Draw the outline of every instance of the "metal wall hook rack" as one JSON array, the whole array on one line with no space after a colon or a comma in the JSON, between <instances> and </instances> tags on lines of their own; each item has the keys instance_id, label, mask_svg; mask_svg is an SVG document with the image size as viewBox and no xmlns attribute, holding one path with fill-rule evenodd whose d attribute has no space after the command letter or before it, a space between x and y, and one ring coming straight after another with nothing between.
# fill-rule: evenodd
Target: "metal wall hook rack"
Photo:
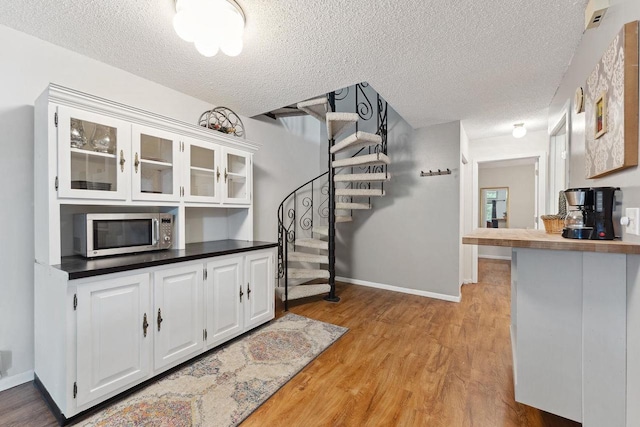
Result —
<instances>
[{"instance_id":1,"label":"metal wall hook rack","mask_svg":"<svg viewBox=\"0 0 640 427\"><path fill-rule=\"evenodd\" d=\"M441 170L439 169L436 171L429 170L428 172L422 171L421 170L420 176L422 177L435 176L444 175L448 175L452 173L450 169L448 168L445 170Z\"/></svg>"}]
</instances>

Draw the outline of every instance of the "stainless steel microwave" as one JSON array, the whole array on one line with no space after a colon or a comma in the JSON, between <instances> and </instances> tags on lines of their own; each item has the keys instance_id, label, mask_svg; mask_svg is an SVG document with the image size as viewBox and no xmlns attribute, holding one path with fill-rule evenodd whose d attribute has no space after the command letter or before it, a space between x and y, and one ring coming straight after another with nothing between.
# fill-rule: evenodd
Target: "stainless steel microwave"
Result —
<instances>
[{"instance_id":1,"label":"stainless steel microwave","mask_svg":"<svg viewBox=\"0 0 640 427\"><path fill-rule=\"evenodd\" d=\"M74 214L74 236L73 240L74 252L88 258L95 257L158 250L171 248L173 243L173 218L172 214L154 213L116 213L112 214Z\"/></svg>"}]
</instances>

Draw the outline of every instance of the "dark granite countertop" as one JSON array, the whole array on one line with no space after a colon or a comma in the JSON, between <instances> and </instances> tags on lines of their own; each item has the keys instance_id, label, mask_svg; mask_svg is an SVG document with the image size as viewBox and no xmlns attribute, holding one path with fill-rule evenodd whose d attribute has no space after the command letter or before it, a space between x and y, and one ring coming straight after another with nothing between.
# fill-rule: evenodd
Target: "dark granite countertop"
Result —
<instances>
[{"instance_id":1,"label":"dark granite countertop","mask_svg":"<svg viewBox=\"0 0 640 427\"><path fill-rule=\"evenodd\" d=\"M217 241L187 244L184 250L165 250L90 259L79 256L72 256L62 257L61 264L53 266L68 273L70 280L144 268L164 265L218 256L276 247L278 243L255 241L221 240Z\"/></svg>"}]
</instances>

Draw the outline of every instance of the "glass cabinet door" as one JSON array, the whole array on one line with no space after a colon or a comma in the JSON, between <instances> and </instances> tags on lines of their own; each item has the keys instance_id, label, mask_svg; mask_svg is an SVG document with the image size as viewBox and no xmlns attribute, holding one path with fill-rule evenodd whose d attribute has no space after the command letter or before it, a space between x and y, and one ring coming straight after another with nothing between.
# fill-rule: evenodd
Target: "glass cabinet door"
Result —
<instances>
[{"instance_id":1,"label":"glass cabinet door","mask_svg":"<svg viewBox=\"0 0 640 427\"><path fill-rule=\"evenodd\" d=\"M221 201L220 192L221 172L220 161L220 147L212 143L203 141L191 140L186 140L184 153L186 168L186 172L183 180L184 184L185 200L193 202L204 202L209 203Z\"/></svg>"},{"instance_id":2,"label":"glass cabinet door","mask_svg":"<svg viewBox=\"0 0 640 427\"><path fill-rule=\"evenodd\" d=\"M224 154L224 160L225 162L223 174L225 190L224 195L224 201L231 203L249 204L251 200L251 175L250 154L240 151L226 148Z\"/></svg>"},{"instance_id":3,"label":"glass cabinet door","mask_svg":"<svg viewBox=\"0 0 640 427\"><path fill-rule=\"evenodd\" d=\"M126 122L67 107L60 106L57 110L58 114L57 134L58 140L59 196L75 198L113 199L127 199L127 180L129 168L130 128Z\"/></svg>"},{"instance_id":4,"label":"glass cabinet door","mask_svg":"<svg viewBox=\"0 0 640 427\"><path fill-rule=\"evenodd\" d=\"M179 159L180 143L175 135L155 129L134 125L132 133L132 200L154 200L179 201L181 190L179 176Z\"/></svg>"}]
</instances>

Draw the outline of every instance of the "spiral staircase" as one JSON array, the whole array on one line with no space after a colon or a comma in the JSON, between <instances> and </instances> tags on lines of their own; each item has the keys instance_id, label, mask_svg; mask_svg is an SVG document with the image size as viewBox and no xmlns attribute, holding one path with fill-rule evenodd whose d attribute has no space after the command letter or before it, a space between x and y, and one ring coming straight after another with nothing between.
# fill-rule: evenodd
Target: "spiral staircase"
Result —
<instances>
[{"instance_id":1,"label":"spiral staircase","mask_svg":"<svg viewBox=\"0 0 640 427\"><path fill-rule=\"evenodd\" d=\"M390 160L387 153L387 105L377 93L375 133L361 131L362 122L373 119L374 109L366 93L368 86L365 82L354 86L356 112L336 112L336 102L346 98L345 89L317 98L298 103L296 108L326 124L328 143L328 171L305 183L294 190L281 203L278 210L279 244L278 264L279 278L276 294L285 304L288 311L288 301L326 293L325 299L334 302L340 301L335 291L336 233L336 224L351 222L355 211L373 209L372 199L385 195L384 183L391 178L387 170Z\"/></svg>"}]
</instances>

